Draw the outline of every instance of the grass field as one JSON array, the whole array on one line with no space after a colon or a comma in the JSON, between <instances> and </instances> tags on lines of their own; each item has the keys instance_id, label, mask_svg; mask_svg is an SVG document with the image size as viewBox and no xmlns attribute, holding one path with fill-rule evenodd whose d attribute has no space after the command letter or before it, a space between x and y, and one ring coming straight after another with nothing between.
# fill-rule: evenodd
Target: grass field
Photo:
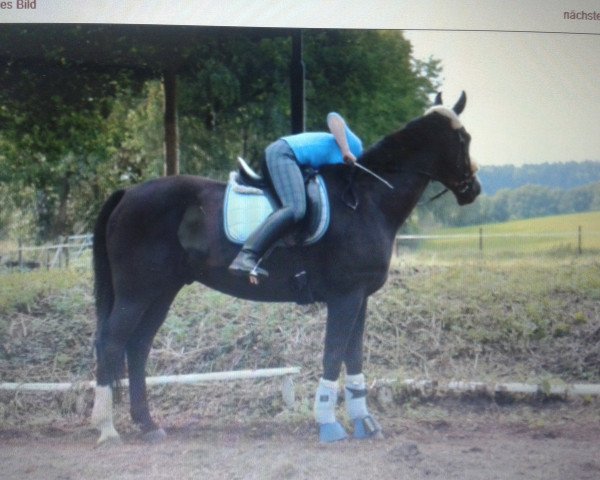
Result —
<instances>
[{"instance_id":1,"label":"grass field","mask_svg":"<svg viewBox=\"0 0 600 480\"><path fill-rule=\"evenodd\" d=\"M402 245L410 247L417 245L419 252L433 254L440 256L458 256L515 257L548 253L556 255L566 255L579 253L580 247L582 253L600 253L600 211L537 218L500 223L458 228L444 228L426 232L427 234L438 238L421 238L403 241Z\"/></svg>"}]
</instances>

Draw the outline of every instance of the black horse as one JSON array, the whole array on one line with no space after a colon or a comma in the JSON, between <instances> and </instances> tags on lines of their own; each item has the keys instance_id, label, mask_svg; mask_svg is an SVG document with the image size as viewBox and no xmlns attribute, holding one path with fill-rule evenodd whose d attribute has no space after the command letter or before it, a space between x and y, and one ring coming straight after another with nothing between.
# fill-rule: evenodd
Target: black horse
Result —
<instances>
[{"instance_id":1,"label":"black horse","mask_svg":"<svg viewBox=\"0 0 600 480\"><path fill-rule=\"evenodd\" d=\"M145 367L153 339L179 290L194 280L232 296L259 301L298 302L298 290L291 278L298 272L292 266L301 266L313 301L326 303L328 310L323 365L323 380L335 391L343 363L348 377L357 378L362 375L362 346L368 297L382 286L386 280L397 230L409 215L430 181L438 181L451 191L460 205L472 203L481 191L469 153L470 137L457 117L466 106L465 92L452 109L442 106L440 94L432 108L400 130L387 136L364 152L359 162L392 184L393 190L371 175L344 165L327 166L320 171L326 182L331 209L330 225L323 238L310 246L295 245L275 249L265 261L271 275L257 286L228 272L228 266L241 248L226 239L222 219L225 184L196 176L179 176L160 178L112 194L100 212L94 232L94 257L96 308L98 321L96 334L97 382L92 422L101 432L99 442L119 438L112 421L112 390L123 374L125 356L128 364L131 416L148 439L159 439L165 435L151 417L146 398ZM356 420L357 436L364 438L379 434L379 427L366 410L364 381L357 391L347 386L346 395L355 394L363 417ZM326 441L344 438L345 434L331 410L324 415L333 421L335 428L320 437Z\"/></svg>"}]
</instances>

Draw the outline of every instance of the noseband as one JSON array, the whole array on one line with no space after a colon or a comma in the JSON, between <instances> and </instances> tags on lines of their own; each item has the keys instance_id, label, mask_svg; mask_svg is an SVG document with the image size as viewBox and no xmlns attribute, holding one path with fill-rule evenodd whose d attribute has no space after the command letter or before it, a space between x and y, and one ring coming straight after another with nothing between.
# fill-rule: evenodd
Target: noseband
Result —
<instances>
[{"instance_id":1,"label":"noseband","mask_svg":"<svg viewBox=\"0 0 600 480\"><path fill-rule=\"evenodd\" d=\"M465 193L468 189L474 177L474 174L470 160L467 160L466 149L466 141L464 128L460 128L457 132L459 139L459 150L456 163L457 169L463 169L462 180L455 184L456 190L459 193Z\"/></svg>"},{"instance_id":2,"label":"noseband","mask_svg":"<svg viewBox=\"0 0 600 480\"><path fill-rule=\"evenodd\" d=\"M459 149L456 162L456 167L463 170L462 179L452 185L452 190L459 194L464 194L472 187L472 183L474 179L474 173L472 170L470 162L465 160L466 158L466 141L464 128L459 128L457 132L459 140ZM450 187L446 187L441 191L429 199L428 202L431 202L439 198L449 191L450 191ZM442 183L436 176L429 172L423 171L419 171L419 173L426 175L432 180Z\"/></svg>"}]
</instances>

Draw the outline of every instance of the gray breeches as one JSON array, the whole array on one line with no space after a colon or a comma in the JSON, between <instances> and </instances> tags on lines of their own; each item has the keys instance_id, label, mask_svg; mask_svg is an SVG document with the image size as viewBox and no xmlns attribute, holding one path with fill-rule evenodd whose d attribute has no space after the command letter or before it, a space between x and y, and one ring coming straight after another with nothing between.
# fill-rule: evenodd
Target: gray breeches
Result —
<instances>
[{"instance_id":1,"label":"gray breeches","mask_svg":"<svg viewBox=\"0 0 600 480\"><path fill-rule=\"evenodd\" d=\"M304 217L306 210L306 195L303 176L294 154L288 144L283 140L278 140L267 147L265 151L265 160L269 175L283 208L288 208L292 210L295 222L300 221Z\"/></svg>"}]
</instances>

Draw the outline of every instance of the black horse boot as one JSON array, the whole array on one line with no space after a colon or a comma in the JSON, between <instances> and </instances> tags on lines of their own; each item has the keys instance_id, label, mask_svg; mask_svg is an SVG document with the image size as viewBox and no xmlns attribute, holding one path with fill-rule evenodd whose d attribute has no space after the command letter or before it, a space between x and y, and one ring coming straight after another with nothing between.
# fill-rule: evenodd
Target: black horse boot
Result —
<instances>
[{"instance_id":1,"label":"black horse boot","mask_svg":"<svg viewBox=\"0 0 600 480\"><path fill-rule=\"evenodd\" d=\"M229 267L229 272L237 276L242 276L249 275L255 277L268 277L268 272L264 269L258 266L259 261L271 245L285 234L288 229L295 224L292 210L289 208L283 208L274 212L266 218L264 222L251 234L244 244L241 250Z\"/></svg>"}]
</instances>

